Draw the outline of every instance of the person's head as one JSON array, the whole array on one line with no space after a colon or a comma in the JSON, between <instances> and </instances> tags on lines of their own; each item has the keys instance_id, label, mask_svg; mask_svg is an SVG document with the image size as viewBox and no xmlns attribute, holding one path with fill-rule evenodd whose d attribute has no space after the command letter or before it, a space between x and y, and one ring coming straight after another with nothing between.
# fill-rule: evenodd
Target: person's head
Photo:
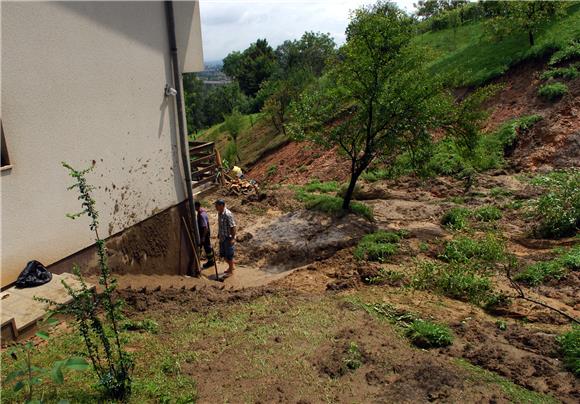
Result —
<instances>
[{"instance_id":1,"label":"person's head","mask_svg":"<svg viewBox=\"0 0 580 404\"><path fill-rule=\"evenodd\" d=\"M194 207L197 212L199 212L201 208L201 206L200 202L196 201L194 204Z\"/></svg>"},{"instance_id":2,"label":"person's head","mask_svg":"<svg viewBox=\"0 0 580 404\"><path fill-rule=\"evenodd\" d=\"M217 199L215 203L216 210L220 213L221 213L224 211L225 207L225 201L222 199Z\"/></svg>"}]
</instances>

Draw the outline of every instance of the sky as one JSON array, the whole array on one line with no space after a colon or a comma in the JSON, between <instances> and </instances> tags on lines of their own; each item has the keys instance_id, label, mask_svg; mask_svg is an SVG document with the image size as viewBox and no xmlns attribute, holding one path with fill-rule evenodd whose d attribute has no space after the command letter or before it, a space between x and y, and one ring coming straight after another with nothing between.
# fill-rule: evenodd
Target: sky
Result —
<instances>
[{"instance_id":1,"label":"sky","mask_svg":"<svg viewBox=\"0 0 580 404\"><path fill-rule=\"evenodd\" d=\"M372 4L376 0L201 0L200 5L204 58L207 63L221 60L229 53L236 50L241 51L260 38L266 38L271 46L275 47L287 39L291 40L300 38L305 31L328 33L333 37L338 45L344 43L345 37L344 33L348 23L350 11L363 5ZM413 0L397 0L396 3L402 8L412 12Z\"/></svg>"}]
</instances>

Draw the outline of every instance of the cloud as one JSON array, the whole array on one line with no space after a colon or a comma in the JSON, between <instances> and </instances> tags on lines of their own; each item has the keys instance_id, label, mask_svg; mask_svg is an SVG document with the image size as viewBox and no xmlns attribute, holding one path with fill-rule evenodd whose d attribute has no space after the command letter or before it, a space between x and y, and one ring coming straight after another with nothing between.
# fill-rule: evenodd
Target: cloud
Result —
<instances>
[{"instance_id":1,"label":"cloud","mask_svg":"<svg viewBox=\"0 0 580 404\"><path fill-rule=\"evenodd\" d=\"M275 1L257 0L201 0L200 5L204 53L206 61L215 61L220 60L234 50L243 50L259 38L266 38L271 46L275 47L288 39L297 39L306 31L330 33L338 44L344 43L345 37L344 32L348 23L350 11L366 4L373 3L373 0L300 0L296 1L280 0ZM413 0L400 0L396 2L404 8L412 7Z\"/></svg>"}]
</instances>

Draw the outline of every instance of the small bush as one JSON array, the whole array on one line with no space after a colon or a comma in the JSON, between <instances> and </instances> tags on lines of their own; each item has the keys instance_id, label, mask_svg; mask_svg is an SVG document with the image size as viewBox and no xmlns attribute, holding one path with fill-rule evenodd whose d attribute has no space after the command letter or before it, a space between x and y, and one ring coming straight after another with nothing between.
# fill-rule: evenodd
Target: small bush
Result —
<instances>
[{"instance_id":1,"label":"small bush","mask_svg":"<svg viewBox=\"0 0 580 404\"><path fill-rule=\"evenodd\" d=\"M468 225L468 220L467 220L471 213L468 208L459 207L455 207L445 213L441 220L441 224L451 229L456 230L460 230L466 228Z\"/></svg>"},{"instance_id":2,"label":"small bush","mask_svg":"<svg viewBox=\"0 0 580 404\"><path fill-rule=\"evenodd\" d=\"M308 192L316 192L327 193L336 192L340 189L340 185L337 181L323 182L316 180L312 181L304 186L304 190Z\"/></svg>"},{"instance_id":3,"label":"small bush","mask_svg":"<svg viewBox=\"0 0 580 404\"><path fill-rule=\"evenodd\" d=\"M568 88L565 84L557 82L552 83L548 83L541 86L538 90L538 95L542 98L549 101L556 101L563 97L568 92Z\"/></svg>"},{"instance_id":4,"label":"small bush","mask_svg":"<svg viewBox=\"0 0 580 404\"><path fill-rule=\"evenodd\" d=\"M557 338L564 361L564 365L577 377L580 377L580 326L574 326L572 330L563 334Z\"/></svg>"},{"instance_id":5,"label":"small bush","mask_svg":"<svg viewBox=\"0 0 580 404\"><path fill-rule=\"evenodd\" d=\"M486 206L479 208L474 211L472 216L477 220L487 222L494 221L498 220L502 218L502 213L500 209L494 206Z\"/></svg>"},{"instance_id":6,"label":"small bush","mask_svg":"<svg viewBox=\"0 0 580 404\"><path fill-rule=\"evenodd\" d=\"M458 237L446 243L444 250L440 257L442 259L449 262L462 263L466 263L474 259L480 260L485 262L492 263L502 260L505 256L505 246L503 241L489 232L484 239L474 239L463 236Z\"/></svg>"},{"instance_id":7,"label":"small bush","mask_svg":"<svg viewBox=\"0 0 580 404\"><path fill-rule=\"evenodd\" d=\"M580 71L574 66L568 66L570 67L551 69L546 71L542 73L543 74L539 77L543 80L548 80L557 78L561 78L567 80L572 80L580 77Z\"/></svg>"},{"instance_id":8,"label":"small bush","mask_svg":"<svg viewBox=\"0 0 580 404\"><path fill-rule=\"evenodd\" d=\"M548 175L540 176L534 179L532 183L545 189L545 193L532 203L532 218L538 223L534 230L537 236L547 238L557 238L571 236L575 234L580 226L580 170L576 169L566 171L554 172Z\"/></svg>"},{"instance_id":9,"label":"small bush","mask_svg":"<svg viewBox=\"0 0 580 404\"><path fill-rule=\"evenodd\" d=\"M371 242L372 243L397 243L402 239L399 233L387 231L377 231L377 232L364 236L361 241L363 243Z\"/></svg>"},{"instance_id":10,"label":"small bush","mask_svg":"<svg viewBox=\"0 0 580 404\"><path fill-rule=\"evenodd\" d=\"M362 366L362 362L363 358L362 353L358 345L354 342L350 342L347 350L346 355L343 359L344 364L348 370L354 371Z\"/></svg>"},{"instance_id":11,"label":"small bush","mask_svg":"<svg viewBox=\"0 0 580 404\"><path fill-rule=\"evenodd\" d=\"M381 180L390 179L394 177L392 170L380 169L372 169L366 171L362 173L360 178L366 181L371 182L375 182Z\"/></svg>"},{"instance_id":12,"label":"small bush","mask_svg":"<svg viewBox=\"0 0 580 404\"><path fill-rule=\"evenodd\" d=\"M417 319L410 324L406 331L406 335L415 346L422 348L428 348L443 347L451 345L453 341L453 336L450 329L447 326L438 324L424 320Z\"/></svg>"}]
</instances>

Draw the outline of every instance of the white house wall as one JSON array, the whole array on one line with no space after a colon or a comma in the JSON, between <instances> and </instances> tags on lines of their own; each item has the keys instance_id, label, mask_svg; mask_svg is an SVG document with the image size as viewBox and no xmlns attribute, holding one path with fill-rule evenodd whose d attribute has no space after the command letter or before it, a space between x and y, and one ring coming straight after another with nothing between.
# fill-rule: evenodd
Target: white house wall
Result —
<instances>
[{"instance_id":1,"label":"white house wall","mask_svg":"<svg viewBox=\"0 0 580 404\"><path fill-rule=\"evenodd\" d=\"M75 191L65 190L73 182L60 162L65 160L75 167L85 168L95 161L97 166L87 179L96 187L94 194L100 214L101 236L112 235L184 200L185 193L181 182L174 100L164 96L164 85L172 82L164 7L162 2L8 2L2 1L2 106L1 117L13 169L2 171L1 183L2 213L1 231L2 259L2 286L14 281L28 260L36 259L47 265L89 246L94 242L86 217L73 221L65 217L66 213L80 211ZM179 5L180 16L176 20L183 25L183 14L194 17L194 2ZM178 43L186 43L187 39L181 37Z\"/></svg>"}]
</instances>

